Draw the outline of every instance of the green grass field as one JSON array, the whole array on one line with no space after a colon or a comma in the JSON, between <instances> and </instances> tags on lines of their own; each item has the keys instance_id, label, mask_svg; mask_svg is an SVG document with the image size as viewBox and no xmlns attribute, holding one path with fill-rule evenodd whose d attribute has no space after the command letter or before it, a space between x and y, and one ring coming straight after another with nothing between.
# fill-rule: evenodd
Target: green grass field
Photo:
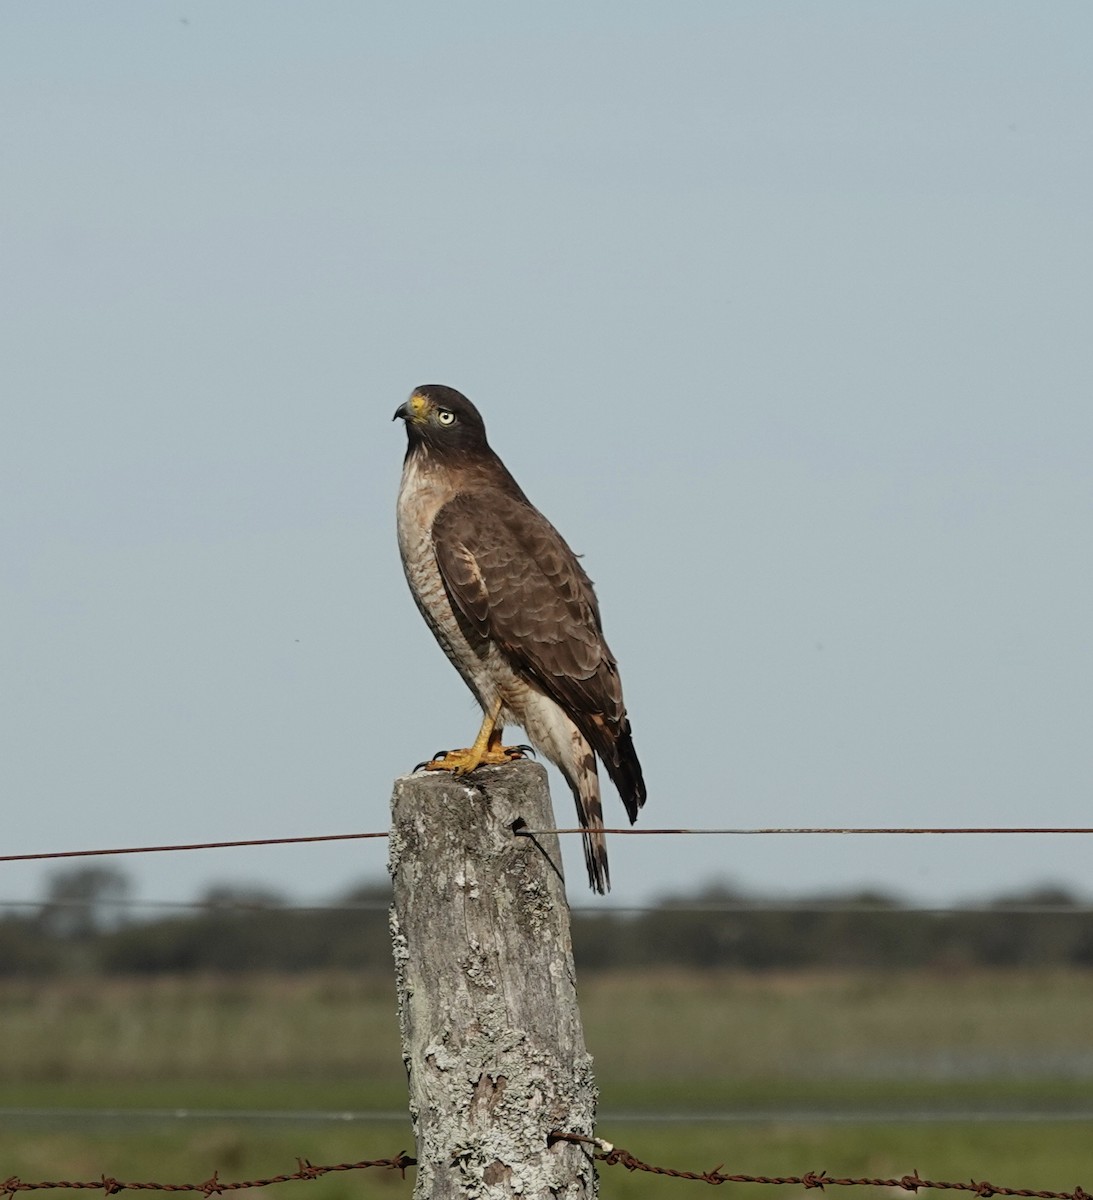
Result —
<instances>
[{"instance_id":1,"label":"green grass field","mask_svg":"<svg viewBox=\"0 0 1093 1200\"><path fill-rule=\"evenodd\" d=\"M658 973L587 975L581 982L582 1013L600 1084L600 1135L651 1162L697 1171L713 1167L749 1174L901 1175L914 1169L933 1179L987 1178L997 1185L1043 1189L1093 1188L1093 1140L1076 1114L1093 1110L1093 976L1068 972L871 975L863 973L741 975ZM289 977L8 982L0 986L0 1108L404 1111L405 1089L390 980L335 973ZM153 1119L135 1112L127 1119L4 1117L0 1126L0 1178L200 1180L217 1170L225 1180L294 1171L296 1157L332 1163L388 1156L413 1146L408 1119L324 1125L302 1119L271 1122L225 1116L213 1121ZM278 1188L323 1200L376 1193L410 1195L397 1173L372 1170ZM705 1185L631 1174L616 1166L603 1173L602 1193L612 1197L670 1197ZM733 1186L733 1194L770 1195L772 1188ZM909 1119L908 1113L954 1114L928 1123ZM1051 1119L1020 1123L1015 1116L1032 1111ZM845 1121L847 1112L867 1113L870 1123ZM967 1120L960 1113L995 1113L992 1120ZM761 1123L740 1123L739 1117L760 1112Z\"/></svg>"}]
</instances>

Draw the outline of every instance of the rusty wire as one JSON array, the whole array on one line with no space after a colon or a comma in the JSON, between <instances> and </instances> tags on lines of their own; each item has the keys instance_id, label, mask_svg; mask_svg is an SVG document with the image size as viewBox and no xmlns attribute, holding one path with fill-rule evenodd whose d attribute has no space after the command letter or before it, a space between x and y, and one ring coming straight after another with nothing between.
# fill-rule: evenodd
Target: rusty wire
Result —
<instances>
[{"instance_id":1,"label":"rusty wire","mask_svg":"<svg viewBox=\"0 0 1093 1200\"><path fill-rule=\"evenodd\" d=\"M953 1190L973 1193L984 1200L994 1196L1034 1198L1038 1200L1093 1200L1080 1185L1070 1192L1010 1188L993 1184L985 1180L947 1181L924 1179L916 1171L898 1178L861 1177L843 1178L829 1176L825 1171L811 1171L799 1176L770 1176L724 1173L720 1166L704 1172L692 1172L657 1166L642 1161L625 1149L614 1147L600 1139L578 1134L555 1131L550 1136L551 1142L566 1141L594 1146L594 1159L608 1166L624 1166L627 1170L718 1185L726 1183L746 1183L766 1185L792 1185L823 1190L826 1186L898 1188L915 1194L920 1189Z\"/></svg>"},{"instance_id":2,"label":"rusty wire","mask_svg":"<svg viewBox=\"0 0 1093 1200\"><path fill-rule=\"evenodd\" d=\"M404 1175L407 1167L415 1166L417 1160L402 1151L390 1158L330 1165L314 1165L304 1158L297 1158L298 1171L261 1179L234 1181L221 1180L217 1172L201 1183L169 1184L151 1181L124 1182L105 1175L96 1180L82 1181L49 1181L27 1182L13 1176L0 1182L0 1196L14 1197L17 1192L58 1189L83 1190L101 1190L108 1196L126 1190L150 1190L170 1192L194 1192L209 1197L226 1192L262 1187L293 1181L305 1181L317 1179L329 1173L378 1167L397 1170Z\"/></svg>"}]
</instances>

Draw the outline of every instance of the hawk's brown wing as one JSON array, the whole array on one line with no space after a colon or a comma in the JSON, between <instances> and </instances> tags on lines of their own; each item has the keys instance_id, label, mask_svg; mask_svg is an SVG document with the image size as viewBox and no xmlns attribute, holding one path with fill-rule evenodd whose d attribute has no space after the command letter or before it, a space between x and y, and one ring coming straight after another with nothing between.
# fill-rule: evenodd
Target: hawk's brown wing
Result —
<instances>
[{"instance_id":1,"label":"hawk's brown wing","mask_svg":"<svg viewBox=\"0 0 1093 1200\"><path fill-rule=\"evenodd\" d=\"M433 525L433 540L441 575L459 616L479 634L502 648L515 669L527 676L559 704L597 752L619 790L632 821L645 798L644 785L631 740L616 662L603 637L598 606L592 584L571 549L544 516L524 501L496 488L459 494L439 510Z\"/></svg>"}]
</instances>

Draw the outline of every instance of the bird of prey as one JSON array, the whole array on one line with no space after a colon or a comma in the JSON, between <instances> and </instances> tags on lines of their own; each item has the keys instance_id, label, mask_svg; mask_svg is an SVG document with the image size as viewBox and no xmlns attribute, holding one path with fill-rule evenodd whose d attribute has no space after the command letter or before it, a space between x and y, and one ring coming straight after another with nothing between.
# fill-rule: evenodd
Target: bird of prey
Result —
<instances>
[{"instance_id":1,"label":"bird of prey","mask_svg":"<svg viewBox=\"0 0 1093 1200\"><path fill-rule=\"evenodd\" d=\"M408 440L397 506L398 540L405 573L415 601L435 637L480 704L485 717L472 747L439 754L425 767L465 775L480 766L506 763L522 756L522 748L501 745L504 725L521 725L535 749L560 768L575 798L591 888L602 895L610 885L596 757L602 761L634 823L647 792L632 739L616 661L605 640L594 587L568 544L529 500L488 443L482 416L463 394L441 384L417 387L394 415L404 421Z\"/></svg>"}]
</instances>

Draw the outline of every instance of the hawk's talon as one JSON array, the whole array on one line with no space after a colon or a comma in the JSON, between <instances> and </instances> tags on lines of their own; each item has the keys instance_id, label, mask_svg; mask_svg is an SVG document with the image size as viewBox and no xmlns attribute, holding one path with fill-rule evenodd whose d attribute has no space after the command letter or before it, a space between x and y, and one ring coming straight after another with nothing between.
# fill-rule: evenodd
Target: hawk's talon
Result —
<instances>
[{"instance_id":1,"label":"hawk's talon","mask_svg":"<svg viewBox=\"0 0 1093 1200\"><path fill-rule=\"evenodd\" d=\"M472 747L438 752L431 760L418 766L428 771L447 771L458 777L468 775L482 766L498 766L523 759L530 746L503 746L498 743L482 747Z\"/></svg>"}]
</instances>

